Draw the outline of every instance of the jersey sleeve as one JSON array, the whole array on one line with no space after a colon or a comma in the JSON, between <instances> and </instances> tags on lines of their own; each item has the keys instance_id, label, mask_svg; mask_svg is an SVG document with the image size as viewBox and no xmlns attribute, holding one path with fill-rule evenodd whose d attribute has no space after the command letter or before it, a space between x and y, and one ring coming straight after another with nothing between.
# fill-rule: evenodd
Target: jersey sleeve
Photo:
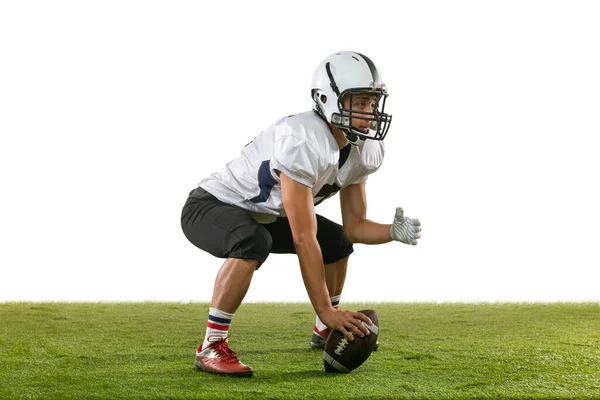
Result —
<instances>
[{"instance_id":1,"label":"jersey sleeve","mask_svg":"<svg viewBox=\"0 0 600 400\"><path fill-rule=\"evenodd\" d=\"M367 181L368 177L368 175L366 174L364 175L362 175L356 179L349 183L352 184L359 184Z\"/></svg>"},{"instance_id":2,"label":"jersey sleeve","mask_svg":"<svg viewBox=\"0 0 600 400\"><path fill-rule=\"evenodd\" d=\"M273 171L277 170L282 172L293 180L311 188L316 182L318 175L318 156L307 141L296 137L292 135L286 135L277 139L274 144L274 150L270 165Z\"/></svg>"}]
</instances>

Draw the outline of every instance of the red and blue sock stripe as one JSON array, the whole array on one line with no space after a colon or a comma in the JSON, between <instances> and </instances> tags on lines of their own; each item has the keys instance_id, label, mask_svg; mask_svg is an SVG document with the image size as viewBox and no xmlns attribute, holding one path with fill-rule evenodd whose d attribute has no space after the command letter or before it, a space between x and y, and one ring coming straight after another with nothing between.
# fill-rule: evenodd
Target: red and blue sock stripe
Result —
<instances>
[{"instance_id":1,"label":"red and blue sock stripe","mask_svg":"<svg viewBox=\"0 0 600 400\"><path fill-rule=\"evenodd\" d=\"M227 318L218 317L209 313L208 321L207 326L208 328L213 329L224 331L228 331L232 320Z\"/></svg>"}]
</instances>

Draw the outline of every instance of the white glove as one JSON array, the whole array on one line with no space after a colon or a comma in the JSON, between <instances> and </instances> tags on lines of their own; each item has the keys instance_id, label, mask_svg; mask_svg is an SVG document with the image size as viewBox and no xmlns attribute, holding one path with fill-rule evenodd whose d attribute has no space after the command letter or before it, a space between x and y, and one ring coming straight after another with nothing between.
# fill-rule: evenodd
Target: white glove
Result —
<instances>
[{"instance_id":1,"label":"white glove","mask_svg":"<svg viewBox=\"0 0 600 400\"><path fill-rule=\"evenodd\" d=\"M421 236L421 224L419 219L412 219L403 216L403 209L399 207L396 210L394 221L390 229L390 234L393 240L399 241L406 244L417 245L417 241Z\"/></svg>"}]
</instances>

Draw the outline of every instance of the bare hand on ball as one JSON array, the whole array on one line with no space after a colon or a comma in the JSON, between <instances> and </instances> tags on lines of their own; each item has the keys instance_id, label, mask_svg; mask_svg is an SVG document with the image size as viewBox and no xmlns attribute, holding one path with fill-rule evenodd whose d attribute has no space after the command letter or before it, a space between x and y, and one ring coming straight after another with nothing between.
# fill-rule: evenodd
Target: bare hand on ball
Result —
<instances>
[{"instance_id":1,"label":"bare hand on ball","mask_svg":"<svg viewBox=\"0 0 600 400\"><path fill-rule=\"evenodd\" d=\"M331 308L321 313L319 316L322 322L330 328L340 332L350 341L355 340L353 335L357 335L361 338L371 333L360 321L365 321L368 325L372 325L372 321L364 314L360 312L354 312L347 310L338 310Z\"/></svg>"}]
</instances>

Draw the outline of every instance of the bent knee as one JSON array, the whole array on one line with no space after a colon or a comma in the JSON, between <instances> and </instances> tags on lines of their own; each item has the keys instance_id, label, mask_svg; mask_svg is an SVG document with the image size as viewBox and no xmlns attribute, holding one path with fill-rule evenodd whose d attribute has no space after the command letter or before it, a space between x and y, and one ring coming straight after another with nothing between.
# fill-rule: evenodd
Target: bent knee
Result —
<instances>
[{"instance_id":1,"label":"bent knee","mask_svg":"<svg viewBox=\"0 0 600 400\"><path fill-rule=\"evenodd\" d=\"M234 258L250 259L258 261L257 269L264 263L271 251L272 247L272 238L269 232L262 226L257 224L250 229L246 229L244 236L239 238L234 244L230 252L229 257Z\"/></svg>"}]
</instances>

